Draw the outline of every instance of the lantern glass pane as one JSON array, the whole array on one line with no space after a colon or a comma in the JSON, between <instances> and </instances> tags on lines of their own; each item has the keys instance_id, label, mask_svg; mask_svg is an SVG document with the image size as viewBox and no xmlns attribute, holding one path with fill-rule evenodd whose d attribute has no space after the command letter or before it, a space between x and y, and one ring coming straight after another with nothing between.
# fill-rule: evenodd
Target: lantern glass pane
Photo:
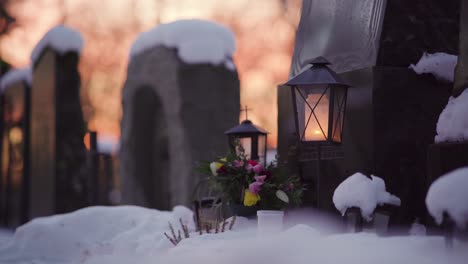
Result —
<instances>
[{"instance_id":1,"label":"lantern glass pane","mask_svg":"<svg viewBox=\"0 0 468 264\"><path fill-rule=\"evenodd\" d=\"M250 159L251 155L252 143L252 139L249 137L245 137L243 138L239 138L240 145L244 148L244 153L246 157L246 158ZM240 150L238 148L236 151L238 155L240 154Z\"/></svg>"},{"instance_id":2,"label":"lantern glass pane","mask_svg":"<svg viewBox=\"0 0 468 264\"><path fill-rule=\"evenodd\" d=\"M309 141L323 141L327 140L328 134L330 101L329 103L330 93L327 87L300 87L297 91L296 99L298 114L298 118L299 130L302 140Z\"/></svg>"},{"instance_id":3,"label":"lantern glass pane","mask_svg":"<svg viewBox=\"0 0 468 264\"><path fill-rule=\"evenodd\" d=\"M346 96L346 92L345 88L341 87L338 87L334 89L334 93L333 112L333 122L332 141L340 143L342 140L342 133L343 129L344 115Z\"/></svg>"},{"instance_id":4,"label":"lantern glass pane","mask_svg":"<svg viewBox=\"0 0 468 264\"><path fill-rule=\"evenodd\" d=\"M259 135L258 138L258 153L259 161L261 164L265 164L266 142L266 136L264 135Z\"/></svg>"}]
</instances>

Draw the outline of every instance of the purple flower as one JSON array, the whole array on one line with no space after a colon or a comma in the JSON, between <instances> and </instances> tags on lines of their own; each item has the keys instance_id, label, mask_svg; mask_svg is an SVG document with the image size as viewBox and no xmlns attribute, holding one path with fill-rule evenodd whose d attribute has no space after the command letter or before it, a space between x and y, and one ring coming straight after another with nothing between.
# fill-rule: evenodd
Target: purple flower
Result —
<instances>
[{"instance_id":1,"label":"purple flower","mask_svg":"<svg viewBox=\"0 0 468 264\"><path fill-rule=\"evenodd\" d=\"M263 184L267 176L265 175L261 175L263 176L256 176L254 177L257 183L258 182Z\"/></svg>"},{"instance_id":2,"label":"purple flower","mask_svg":"<svg viewBox=\"0 0 468 264\"><path fill-rule=\"evenodd\" d=\"M249 191L254 194L258 194L259 193L261 189L261 185L263 185L263 182L256 182L258 181L251 183L249 186Z\"/></svg>"},{"instance_id":3,"label":"purple flower","mask_svg":"<svg viewBox=\"0 0 468 264\"><path fill-rule=\"evenodd\" d=\"M246 169L249 173L252 171L253 167L251 164L247 164Z\"/></svg>"},{"instance_id":4,"label":"purple flower","mask_svg":"<svg viewBox=\"0 0 468 264\"><path fill-rule=\"evenodd\" d=\"M263 172L264 169L262 165L260 164L258 164L254 166L253 169L253 170L257 175Z\"/></svg>"},{"instance_id":5,"label":"purple flower","mask_svg":"<svg viewBox=\"0 0 468 264\"><path fill-rule=\"evenodd\" d=\"M243 167L244 163L244 161L240 160L234 160L233 163L233 167L238 168Z\"/></svg>"}]
</instances>

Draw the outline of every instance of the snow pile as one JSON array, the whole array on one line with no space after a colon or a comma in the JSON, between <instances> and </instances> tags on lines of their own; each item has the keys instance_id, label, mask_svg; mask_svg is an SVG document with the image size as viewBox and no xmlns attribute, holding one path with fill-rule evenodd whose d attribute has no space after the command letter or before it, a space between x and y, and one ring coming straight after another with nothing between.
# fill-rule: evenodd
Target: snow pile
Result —
<instances>
[{"instance_id":1,"label":"snow pile","mask_svg":"<svg viewBox=\"0 0 468 264\"><path fill-rule=\"evenodd\" d=\"M444 212L448 214L455 222L459 228L465 228L468 223L468 193L466 189L468 185L468 167L464 167L453 171L444 175L433 182L428 191L426 198L426 205L429 212L438 224L442 224Z\"/></svg>"},{"instance_id":2,"label":"snow pile","mask_svg":"<svg viewBox=\"0 0 468 264\"><path fill-rule=\"evenodd\" d=\"M465 89L461 95L455 98L450 96L449 102L440 115L437 124L436 131L437 129L437 134L435 137L435 142L437 143L449 141L455 142L458 141L464 141L468 140L468 116L465 114L468 113L468 89Z\"/></svg>"},{"instance_id":3,"label":"snow pile","mask_svg":"<svg viewBox=\"0 0 468 264\"><path fill-rule=\"evenodd\" d=\"M333 197L333 202L336 208L344 215L347 209L353 207L361 208L362 217L368 221L372 220L372 215L377 205L389 204L397 206L400 206L401 202L399 198L387 192L386 189L385 183L381 178L374 176L368 177L363 174L358 172L349 177L345 180L335 189Z\"/></svg>"},{"instance_id":4,"label":"snow pile","mask_svg":"<svg viewBox=\"0 0 468 264\"><path fill-rule=\"evenodd\" d=\"M13 235L13 232L11 230L5 229L0 229L0 247L9 241Z\"/></svg>"},{"instance_id":5,"label":"snow pile","mask_svg":"<svg viewBox=\"0 0 468 264\"><path fill-rule=\"evenodd\" d=\"M411 226L410 230L409 231L409 235L416 236L425 236L427 234L425 225L419 223L419 221L415 221Z\"/></svg>"},{"instance_id":6,"label":"snow pile","mask_svg":"<svg viewBox=\"0 0 468 264\"><path fill-rule=\"evenodd\" d=\"M175 22L159 25L152 29L141 34L132 45L130 52L131 58L141 53L150 48L160 45L177 49L179 58L188 64L196 64L209 63L215 65L219 65L223 63L229 69L234 70L234 65L232 61L232 57L235 50L235 38L233 33L226 27L215 23L201 20L180 20Z\"/></svg>"},{"instance_id":7,"label":"snow pile","mask_svg":"<svg viewBox=\"0 0 468 264\"><path fill-rule=\"evenodd\" d=\"M33 50L31 55L31 59L34 63L38 59L44 49L48 47L56 51L61 54L64 54L68 52L81 52L83 45L83 41L82 37L80 33L72 29L62 25L53 28L47 32L44 36L38 43Z\"/></svg>"},{"instance_id":8,"label":"snow pile","mask_svg":"<svg viewBox=\"0 0 468 264\"><path fill-rule=\"evenodd\" d=\"M167 232L169 220L175 225L179 223L179 218L183 219L190 229L194 230L193 213L185 207L178 206L171 212L165 212L133 206L98 207L90 207L66 214L34 219L30 222L18 228L10 242L0 249L0 264L9 261L16 263L22 261L27 262L31 260L42 260L46 263L52 262L65 263L73 263L78 260L82 261L94 254L109 254L116 252L131 254L142 252L151 252L155 247L168 248L170 244L162 233Z\"/></svg>"},{"instance_id":9,"label":"snow pile","mask_svg":"<svg viewBox=\"0 0 468 264\"><path fill-rule=\"evenodd\" d=\"M414 70L418 74L426 73L430 73L434 75L437 79L446 81L453 82L454 78L454 73L457 62L457 56L439 52L431 54L424 53L419 61L416 65L412 64L408 67Z\"/></svg>"},{"instance_id":10,"label":"snow pile","mask_svg":"<svg viewBox=\"0 0 468 264\"><path fill-rule=\"evenodd\" d=\"M55 216L36 220L18 229L11 243L6 247L0 249L0 263L27 263L46 264L50 263L121 264L137 263L142 264L181 264L192 263L215 264L261 263L276 264L293 263L297 264L308 263L352 263L369 264L422 263L426 264L445 263L459 264L466 263L468 252L464 246L456 244L450 254L446 254L443 237L431 236L407 237L381 237L367 233L325 235L319 230L303 224L296 225L280 233L265 237L258 237L255 228L255 221L239 218L233 230L223 233L198 235L192 232L190 238L182 240L176 248L161 234L168 231L167 221L172 221L180 216L188 216L192 214L185 208L177 208L171 213L136 207L92 207L69 214ZM314 218L314 215L309 215L308 219Z\"/></svg>"},{"instance_id":11,"label":"snow pile","mask_svg":"<svg viewBox=\"0 0 468 264\"><path fill-rule=\"evenodd\" d=\"M119 141L112 137L104 136L98 136L97 143L97 151L100 153L110 154L114 154L118 152L120 146Z\"/></svg>"},{"instance_id":12,"label":"snow pile","mask_svg":"<svg viewBox=\"0 0 468 264\"><path fill-rule=\"evenodd\" d=\"M2 77L0 80L0 91L3 92L3 90L9 86L18 82L24 81L29 85L31 85L32 81L32 72L30 67L20 69L10 70L6 73Z\"/></svg>"},{"instance_id":13,"label":"snow pile","mask_svg":"<svg viewBox=\"0 0 468 264\"><path fill-rule=\"evenodd\" d=\"M365 234L365 233L346 235L320 236L314 228L302 225L297 225L279 234L267 237L256 237L246 231L235 237L229 233L224 235L206 235L188 240L167 252L162 258L156 258L138 263L153 263L157 259L157 263L167 263L180 264L191 263L214 264L221 263L225 264L256 263L280 264L289 263L301 264L310 263L356 263L363 264L380 263L384 264L407 263L464 263L468 254L465 250L458 248L448 256L445 251L442 237L402 237L380 238L373 234ZM96 259L94 263L107 263L101 259Z\"/></svg>"}]
</instances>

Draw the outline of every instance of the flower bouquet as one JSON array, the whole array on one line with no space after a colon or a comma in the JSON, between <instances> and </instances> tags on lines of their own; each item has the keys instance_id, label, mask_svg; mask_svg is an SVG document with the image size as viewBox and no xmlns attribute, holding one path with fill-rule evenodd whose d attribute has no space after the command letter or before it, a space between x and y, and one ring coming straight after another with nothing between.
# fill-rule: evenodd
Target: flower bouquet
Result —
<instances>
[{"instance_id":1,"label":"flower bouquet","mask_svg":"<svg viewBox=\"0 0 468 264\"><path fill-rule=\"evenodd\" d=\"M302 194L304 189L298 177L288 175L286 169L281 167L274 161L265 167L256 161L247 158L241 146L238 146L239 154L231 153L224 158L211 162L203 162L199 168L199 172L206 174L214 187L220 191L223 201L228 203L232 207L241 205L247 207L254 207L259 210L281 210L289 206L298 206L301 202Z\"/></svg>"}]
</instances>

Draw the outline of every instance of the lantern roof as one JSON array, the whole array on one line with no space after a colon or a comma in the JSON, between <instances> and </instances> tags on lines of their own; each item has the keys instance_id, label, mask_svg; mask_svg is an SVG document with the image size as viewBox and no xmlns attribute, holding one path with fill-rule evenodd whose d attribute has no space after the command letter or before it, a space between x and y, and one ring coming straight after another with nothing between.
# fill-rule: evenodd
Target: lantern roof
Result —
<instances>
[{"instance_id":1,"label":"lantern roof","mask_svg":"<svg viewBox=\"0 0 468 264\"><path fill-rule=\"evenodd\" d=\"M324 58L320 56L308 62L307 68L292 78L284 84L288 86L305 85L326 85L324 84L340 85L349 87L350 85L345 82L332 70L326 65L332 64Z\"/></svg>"},{"instance_id":2,"label":"lantern roof","mask_svg":"<svg viewBox=\"0 0 468 264\"><path fill-rule=\"evenodd\" d=\"M250 133L261 134L266 135L268 132L262 128L259 127L253 124L251 121L246 119L239 125L232 128L224 132L226 133L223 133L227 135L236 134L245 134Z\"/></svg>"}]
</instances>

